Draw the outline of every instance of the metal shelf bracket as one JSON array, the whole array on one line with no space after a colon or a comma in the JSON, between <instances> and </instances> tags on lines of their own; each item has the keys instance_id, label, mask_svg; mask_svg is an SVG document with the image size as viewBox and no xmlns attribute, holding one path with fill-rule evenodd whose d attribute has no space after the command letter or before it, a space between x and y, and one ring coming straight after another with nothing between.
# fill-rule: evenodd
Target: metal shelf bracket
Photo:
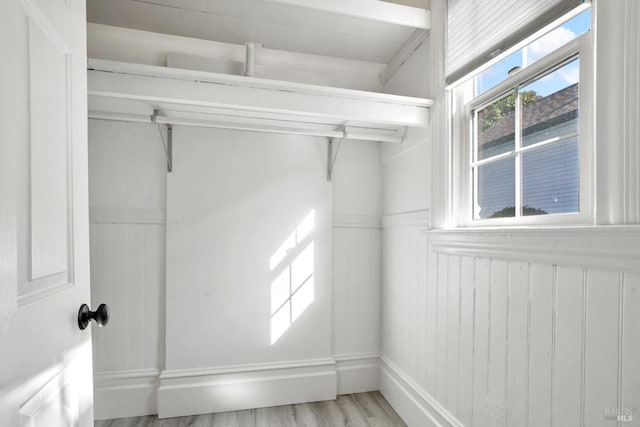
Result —
<instances>
[{"instance_id":1,"label":"metal shelf bracket","mask_svg":"<svg viewBox=\"0 0 640 427\"><path fill-rule=\"evenodd\" d=\"M154 108L153 113L150 117L152 123L157 125L160 136L162 141L163 147L165 153L167 168L167 172L172 172L172 155L173 129L171 124L165 124L166 126L167 138L165 143L164 135L161 128L161 124L157 120L160 111Z\"/></svg>"},{"instance_id":2,"label":"metal shelf bracket","mask_svg":"<svg viewBox=\"0 0 640 427\"><path fill-rule=\"evenodd\" d=\"M340 147L342 142L342 137L335 148L335 155L334 152L334 143L336 138L330 137L332 138L328 138L327 147L327 181L332 183L332 177L334 165L337 158Z\"/></svg>"}]
</instances>

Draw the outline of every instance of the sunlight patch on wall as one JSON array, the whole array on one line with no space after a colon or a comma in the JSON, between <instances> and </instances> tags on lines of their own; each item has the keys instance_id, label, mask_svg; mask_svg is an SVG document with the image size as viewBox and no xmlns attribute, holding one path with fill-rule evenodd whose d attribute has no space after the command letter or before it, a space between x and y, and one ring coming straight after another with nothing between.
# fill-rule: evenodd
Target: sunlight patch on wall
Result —
<instances>
[{"instance_id":1,"label":"sunlight patch on wall","mask_svg":"<svg viewBox=\"0 0 640 427\"><path fill-rule=\"evenodd\" d=\"M315 291L314 286L314 243L311 238L311 234L314 228L314 211L313 209L287 238L270 259L270 267L272 272L279 272L271 284L271 345L275 344L284 333L311 304L314 300Z\"/></svg>"}]
</instances>

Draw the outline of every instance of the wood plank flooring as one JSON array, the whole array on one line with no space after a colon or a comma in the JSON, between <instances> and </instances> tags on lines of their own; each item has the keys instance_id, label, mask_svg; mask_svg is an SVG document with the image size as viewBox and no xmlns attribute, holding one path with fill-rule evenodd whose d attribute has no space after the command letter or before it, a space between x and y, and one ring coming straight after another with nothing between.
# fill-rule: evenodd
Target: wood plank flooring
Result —
<instances>
[{"instance_id":1,"label":"wood plank flooring","mask_svg":"<svg viewBox=\"0 0 640 427\"><path fill-rule=\"evenodd\" d=\"M138 417L99 421L95 421L95 427L250 427L399 427L407 426L379 392L370 392L338 396L337 400L308 403L256 409L165 419L160 420L155 416Z\"/></svg>"}]
</instances>

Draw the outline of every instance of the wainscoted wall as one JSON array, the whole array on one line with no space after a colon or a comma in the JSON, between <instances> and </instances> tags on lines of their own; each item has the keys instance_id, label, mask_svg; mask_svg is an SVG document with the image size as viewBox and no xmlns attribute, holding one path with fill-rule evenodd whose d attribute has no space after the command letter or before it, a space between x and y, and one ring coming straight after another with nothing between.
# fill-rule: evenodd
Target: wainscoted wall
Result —
<instances>
[{"instance_id":1,"label":"wainscoted wall","mask_svg":"<svg viewBox=\"0 0 640 427\"><path fill-rule=\"evenodd\" d=\"M333 351L337 364L338 380L338 394L345 394L363 391L378 390L379 386L380 310L381 250L381 222L379 216L334 216L333 235Z\"/></svg>"},{"instance_id":2,"label":"wainscoted wall","mask_svg":"<svg viewBox=\"0 0 640 427\"><path fill-rule=\"evenodd\" d=\"M332 185L326 181L326 140L319 138L176 126L174 130L173 169L167 180L167 246L166 365L160 380L158 407L160 417L252 408L335 398L337 384L332 352L332 304L331 259ZM208 395L221 396L227 395L227 399L207 399ZM292 368L290 375L282 372Z\"/></svg>"},{"instance_id":3,"label":"wainscoted wall","mask_svg":"<svg viewBox=\"0 0 640 427\"><path fill-rule=\"evenodd\" d=\"M640 249L637 244L640 233L638 226L570 230L493 232L464 232L385 230L385 251L402 254L421 253L418 264L401 268L398 260L385 278L394 284L385 287L383 341L383 389L389 389L392 403L396 393L405 394L397 400L406 401L409 395L417 395L420 409L407 409L409 425L425 425L429 411L434 425L495 426L614 425L610 415L618 408L634 409L640 400L640 369L635 361L640 359L640 313ZM415 278L403 276L398 271L425 272ZM416 322L424 326L419 329L413 327Z\"/></svg>"},{"instance_id":4,"label":"wainscoted wall","mask_svg":"<svg viewBox=\"0 0 640 427\"><path fill-rule=\"evenodd\" d=\"M332 348L336 366L339 394L379 389L380 310L382 213L382 167L380 163L378 144L353 141L341 141L333 172L334 201L333 206L332 279L333 294L332 313Z\"/></svg>"},{"instance_id":5,"label":"wainscoted wall","mask_svg":"<svg viewBox=\"0 0 640 427\"><path fill-rule=\"evenodd\" d=\"M370 223L363 222L367 219L361 219L359 223L347 222L345 218L334 217L333 234L333 286L334 290L333 319L333 351L335 356L379 352L380 298L381 250L381 225L378 218L372 216Z\"/></svg>"},{"instance_id":6,"label":"wainscoted wall","mask_svg":"<svg viewBox=\"0 0 640 427\"><path fill-rule=\"evenodd\" d=\"M157 368L164 365L164 294L163 290L164 276L164 218L142 218L135 212L123 212L120 217L108 216L95 208L91 213L91 256L95 290L92 296L92 303L94 307L102 301L110 301L112 306L112 319L108 327L97 331L94 337L95 345L102 350L96 353L94 368L96 372L129 370L134 369Z\"/></svg>"},{"instance_id":7,"label":"wainscoted wall","mask_svg":"<svg viewBox=\"0 0 640 427\"><path fill-rule=\"evenodd\" d=\"M283 335L281 349L272 348L267 341L261 350L280 353L270 361L249 363L247 359L261 356L256 352L240 352L223 364L215 354L226 354L219 344L230 339L214 340L218 350L213 351L201 341L190 349L211 361L194 369L185 367L166 370L167 291L165 286L166 174L165 158L157 126L91 120L90 129L92 307L106 301L112 312L110 324L104 328L94 328L95 412L97 419L102 419L158 413L158 401L172 415L193 411L183 400L197 401L204 387L215 396L214 405L201 409L218 411L273 404L273 397L289 403L301 398L298 390L306 390L305 399L317 400L327 398L326 390L342 393L379 389L380 262L381 240L381 171L377 143L341 142L334 169L333 184L325 181L325 146L323 141L305 140L292 142L296 149L312 152L305 160L315 164L301 173L318 185L332 191L333 199L321 200L334 208L332 229L331 303L323 302L322 309L329 315L322 323L326 331L326 353L316 357L301 357L282 349L286 339L300 351L308 352L309 346L299 347L300 341ZM194 131L188 139L194 141L212 136L244 139L230 149L250 144L254 134ZM239 156L238 164L255 161L255 165L265 164L270 174L278 172L274 161L264 163L264 155ZM241 378L242 390L252 390L252 399L242 393L230 395L229 380ZM305 169L288 157L283 160L283 169L300 171ZM266 262L286 236L281 235L267 254ZM176 290L170 295L172 305L185 296ZM185 355L184 347L172 346L176 358ZM272 135L270 144L283 145L287 140ZM269 340L269 324L261 326L263 340ZM291 190L301 179L287 180ZM292 207L288 197L280 208ZM158 398L161 381L165 386L163 395ZM262 304L262 299L254 298L247 301ZM279 387L279 393L270 392L269 387ZM225 289L220 282L212 290ZM176 129L176 141L180 141L180 131ZM317 342L317 334L306 333ZM221 144L214 137L210 144ZM268 191L266 185L255 190ZM222 179L209 182L223 184Z\"/></svg>"},{"instance_id":8,"label":"wainscoted wall","mask_svg":"<svg viewBox=\"0 0 640 427\"><path fill-rule=\"evenodd\" d=\"M636 23L640 7L632 0L616 0L611 2L595 1L596 93L597 224L621 225L572 228L485 230L425 230L418 226L385 228L383 238L381 391L410 426L587 426L640 425L640 368L636 362L640 357L640 245L640 229L638 224L638 152L637 148L638 34ZM432 0L433 26L427 43L430 50L422 65L408 63L403 66L406 78L385 85L385 90L408 93L424 90L435 100L431 155L422 173L411 167L403 152L388 155L384 178L385 213L399 213L423 207L433 210L433 227L444 227L451 212L448 140L445 114L447 102L442 76L446 1ZM425 75L425 67L432 83L427 88L413 76ZM433 187L417 185L424 173L430 177ZM616 413L627 415L627 422L616 421Z\"/></svg>"},{"instance_id":9,"label":"wainscoted wall","mask_svg":"<svg viewBox=\"0 0 640 427\"><path fill-rule=\"evenodd\" d=\"M165 363L165 222L166 166L164 154L157 128L148 125L89 120L89 131L91 299L92 309L101 303L107 303L111 310L110 323L104 328L93 327L94 407L95 419L101 419L157 413L158 376Z\"/></svg>"},{"instance_id":10,"label":"wainscoted wall","mask_svg":"<svg viewBox=\"0 0 640 427\"><path fill-rule=\"evenodd\" d=\"M464 330L473 330L472 405L467 401L462 412L436 388L436 397L468 425L514 425L574 425L600 426L612 421L609 412L621 408L635 409L640 398L640 369L635 361L640 358L640 333L638 329L640 294L640 249L637 244L640 227L603 227L566 230L460 233L435 232L430 240L437 272L437 289L472 287L475 297L473 323L465 321L460 329L464 337ZM455 304L443 310L447 315L447 323L458 314ZM458 338L459 345L470 345ZM457 349L455 338L452 349Z\"/></svg>"},{"instance_id":11,"label":"wainscoted wall","mask_svg":"<svg viewBox=\"0 0 640 427\"><path fill-rule=\"evenodd\" d=\"M107 327L98 330L94 328L93 338L94 358L95 413L96 419L135 415L144 412L148 414L156 413L156 398L157 378L164 363L164 311L165 299L164 286L165 256L164 252L165 232L164 220L154 218L142 219L138 212L123 212L120 218L107 217L99 211L92 210L90 229L91 242L92 308L105 301L111 308L111 320Z\"/></svg>"}]
</instances>

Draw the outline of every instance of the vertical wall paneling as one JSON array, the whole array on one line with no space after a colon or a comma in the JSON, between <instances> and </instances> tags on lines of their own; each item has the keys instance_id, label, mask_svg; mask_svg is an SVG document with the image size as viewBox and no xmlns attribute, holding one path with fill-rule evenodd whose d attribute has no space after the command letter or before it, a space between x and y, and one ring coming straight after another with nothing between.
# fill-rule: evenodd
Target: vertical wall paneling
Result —
<instances>
[{"instance_id":1,"label":"vertical wall paneling","mask_svg":"<svg viewBox=\"0 0 640 427\"><path fill-rule=\"evenodd\" d=\"M131 302L129 292L130 279L129 277L131 265L130 262L130 249L128 236L129 228L129 224L124 224L113 227L113 245L112 249L113 257L113 279L112 283L113 295L113 300L112 309L114 321L111 326L115 337L119 337L114 342L114 360L113 362L115 370L124 370L129 368L130 348L130 338L129 334L130 324L130 313L129 308Z\"/></svg>"},{"instance_id":2,"label":"vertical wall paneling","mask_svg":"<svg viewBox=\"0 0 640 427\"><path fill-rule=\"evenodd\" d=\"M130 269L129 278L129 292L128 299L131 301L145 301L144 288L145 290L144 267L145 262L144 239L144 227L130 227L128 235L128 242L131 252L129 258ZM129 361L129 366L143 367L145 356L144 340L140 338L144 336L145 307L144 304L137 306L129 306L129 331L128 335L130 352ZM137 269L132 267L137 265Z\"/></svg>"},{"instance_id":3,"label":"vertical wall paneling","mask_svg":"<svg viewBox=\"0 0 640 427\"><path fill-rule=\"evenodd\" d=\"M563 426L575 424L581 417L582 363L583 344L582 340L583 318L583 309L584 271L580 269L558 267L556 277L555 299L556 303L555 321L555 347L553 365L553 400L552 426Z\"/></svg>"},{"instance_id":4,"label":"vertical wall paneling","mask_svg":"<svg viewBox=\"0 0 640 427\"><path fill-rule=\"evenodd\" d=\"M621 400L620 407L626 409L636 409L630 414L636 424L640 418L640 369L638 369L638 362L640 358L640 316L640 273L628 273L624 277L622 316L622 337L624 345L622 346L621 365L619 369L621 384Z\"/></svg>"},{"instance_id":5,"label":"vertical wall paneling","mask_svg":"<svg viewBox=\"0 0 640 427\"><path fill-rule=\"evenodd\" d=\"M422 325L418 325L419 286L420 288L419 277L419 271L420 259L418 258L419 252L419 234L414 232L407 232L408 243L412 250L413 255L409 259L409 264L407 270L409 280L412 285L412 289L408 296L410 325L409 330L409 336L407 341L409 345L409 352L412 356L409 363L409 371L413 379L418 377L418 366L420 362L418 359L418 335Z\"/></svg>"},{"instance_id":6,"label":"vertical wall paneling","mask_svg":"<svg viewBox=\"0 0 640 427\"><path fill-rule=\"evenodd\" d=\"M487 411L487 424L493 426L505 425L505 403L506 399L505 392L506 352L506 348L508 305L507 297L508 293L508 262L496 260L491 263L491 277L489 301L489 345Z\"/></svg>"},{"instance_id":7,"label":"vertical wall paneling","mask_svg":"<svg viewBox=\"0 0 640 427\"><path fill-rule=\"evenodd\" d=\"M640 252L638 244L640 213L640 125L637 119L640 112L640 30L636 24L640 16L640 4L635 0L592 1L593 22L594 94L598 101L594 108L593 138L596 143L594 155L598 165L594 181L596 226L520 229L448 230L447 212L452 202L442 194L450 191L447 154L451 148L436 116L447 109L447 102L435 102L433 123L430 173L433 185L429 192L409 191L407 181L420 181L420 174L405 167L408 162L393 158L385 168L385 194L399 194L414 203L425 193L431 197L423 205L432 204L434 229L426 232L428 245L419 265L426 267L425 312L418 315L424 329L424 356L417 372L424 371L423 389L405 399L427 415L430 404L447 422L426 416L420 425L485 426L577 426L634 425L639 423L640 381L640 309ZM383 354L401 369L407 369L403 361L418 357L401 339L399 312L410 309L402 295L410 294L404 260L412 250L398 243L397 233L384 231L383 247L385 270L382 287L386 300L383 321ZM429 44L429 62L442 73L440 60L444 31L435 24L444 19L435 19ZM448 355L456 340L450 335L458 309L458 370L452 370ZM396 79L387 89L415 90L418 86L414 78ZM446 1L431 1L433 17L446 16ZM403 206L400 198L388 196L383 209L390 212ZM407 64L404 71L419 76L424 69ZM616 414L633 414L633 422L616 421ZM436 101L445 99L442 87L434 87ZM458 382L457 402L453 402L451 384ZM460 262L460 276L452 275L457 258ZM417 395L432 397L436 404L429 400L414 402ZM459 307L451 303L459 291ZM447 352L443 363L442 347Z\"/></svg>"},{"instance_id":8,"label":"vertical wall paneling","mask_svg":"<svg viewBox=\"0 0 640 427\"><path fill-rule=\"evenodd\" d=\"M436 295L437 293L436 320L437 324L436 339L436 380L435 397L441 402L446 402L447 372L447 343L448 339L447 334L447 294L449 286L448 280L449 276L449 256L445 254L438 254L438 273Z\"/></svg>"},{"instance_id":9,"label":"vertical wall paneling","mask_svg":"<svg viewBox=\"0 0 640 427\"><path fill-rule=\"evenodd\" d=\"M460 315L460 284L461 260L459 256L451 256L449 259L447 285L447 296L446 319L447 330L446 355L446 392L444 402L449 410L454 414L458 414L458 401L459 379L458 375L460 367L459 365Z\"/></svg>"},{"instance_id":10,"label":"vertical wall paneling","mask_svg":"<svg viewBox=\"0 0 640 427\"><path fill-rule=\"evenodd\" d=\"M145 303L144 312L145 325L143 338L145 352L144 367L163 367L165 363L164 352L165 323L164 319L165 293L164 285L165 281L165 229L163 225L145 225L144 230L144 298Z\"/></svg>"},{"instance_id":11,"label":"vertical wall paneling","mask_svg":"<svg viewBox=\"0 0 640 427\"><path fill-rule=\"evenodd\" d=\"M429 278L427 285L427 308L426 331L426 356L425 363L427 367L427 390L434 391L436 384L436 374L437 370L436 363L437 340L436 342L437 330L437 283L439 275L438 270L438 253L430 250L428 260L429 270L428 274Z\"/></svg>"},{"instance_id":12,"label":"vertical wall paneling","mask_svg":"<svg viewBox=\"0 0 640 427\"><path fill-rule=\"evenodd\" d=\"M380 346L381 308L380 290L381 274L381 230L379 217L372 216L352 217L347 218L334 216L332 251L332 352L337 363L338 394L379 389L379 375L377 362Z\"/></svg>"},{"instance_id":13,"label":"vertical wall paneling","mask_svg":"<svg viewBox=\"0 0 640 427\"><path fill-rule=\"evenodd\" d=\"M530 323L529 370L528 425L532 427L537 426L551 426L551 419L552 392L553 324L554 297L553 293L554 283L554 267L549 265L533 264L531 268L531 302Z\"/></svg>"},{"instance_id":14,"label":"vertical wall paneling","mask_svg":"<svg viewBox=\"0 0 640 427\"><path fill-rule=\"evenodd\" d=\"M94 328L94 367L96 372L103 372L161 368L164 362L164 224L127 223L125 218L118 222L97 222L94 218L90 227L92 271L92 307L106 301L112 311L109 328Z\"/></svg>"},{"instance_id":15,"label":"vertical wall paneling","mask_svg":"<svg viewBox=\"0 0 640 427\"><path fill-rule=\"evenodd\" d=\"M560 254L573 250L571 245L533 263L514 258L508 249L487 251L486 256L470 256L465 251L478 251L479 244L486 236L473 237L459 245L454 241L425 233L427 245L417 267L413 262L399 259L411 246L411 240L397 230L385 233L385 250L394 249L384 279L404 277L395 287L385 286L384 291L394 294L390 304L395 317L383 319L384 335L400 335L399 341L385 337L384 355L422 388L428 405L440 405L438 411L453 426L599 426L616 419L616 414L636 416L634 410L640 397L640 371L636 362L640 357L640 318L637 307L640 303L640 276L635 265L623 271L616 264L618 257L611 257L610 268L581 266ZM416 316L423 323L421 335L425 341L417 349L410 345L402 331L414 327L408 325L415 317L410 310L426 310ZM423 305L414 303L414 285L407 280L411 275L406 269L423 269L426 279ZM621 233L610 235L613 246L635 258L637 238ZM414 360L418 361L418 375L411 372ZM544 247L550 247L557 239L554 234ZM544 246L540 243L530 246L532 251ZM425 381L420 381L420 372L425 374Z\"/></svg>"},{"instance_id":16,"label":"vertical wall paneling","mask_svg":"<svg viewBox=\"0 0 640 427\"><path fill-rule=\"evenodd\" d=\"M606 411L618 409L619 399L619 375L618 371L619 357L619 304L621 277L619 273L607 271L591 270L587 277L587 302L585 372L585 426L590 427L602 426L606 422L612 422L607 417Z\"/></svg>"},{"instance_id":17,"label":"vertical wall paneling","mask_svg":"<svg viewBox=\"0 0 640 427\"><path fill-rule=\"evenodd\" d=\"M346 348L347 344L347 338L343 331L336 327L337 325L345 323L347 312L346 308L345 287L340 285L340 278L344 278L347 274L346 267L347 263L345 257L341 255L347 252L347 233L334 229L333 244L333 295L334 299L333 312L333 326L334 330L333 337L333 351L335 355L341 349Z\"/></svg>"},{"instance_id":18,"label":"vertical wall paneling","mask_svg":"<svg viewBox=\"0 0 640 427\"><path fill-rule=\"evenodd\" d=\"M380 229L373 227L368 228L355 225L351 227L345 226L334 227L333 237L333 353L338 356L375 353L379 350L380 322L380 254L381 246Z\"/></svg>"},{"instance_id":19,"label":"vertical wall paneling","mask_svg":"<svg viewBox=\"0 0 640 427\"><path fill-rule=\"evenodd\" d=\"M459 334L460 338L459 347L458 400L458 419L465 425L471 425L473 398L473 388L474 368L473 364L474 354L474 288L475 284L474 280L475 272L474 274L475 259L471 257L462 257L460 264L461 269L460 284L460 317Z\"/></svg>"},{"instance_id":20,"label":"vertical wall paneling","mask_svg":"<svg viewBox=\"0 0 640 427\"><path fill-rule=\"evenodd\" d=\"M418 256L418 280L419 288L417 305L418 303L418 343L417 353L418 367L418 382L423 388L427 388L427 364L425 363L427 359L427 341L426 337L427 329L427 297L428 275L428 239L426 233L420 233L419 239Z\"/></svg>"},{"instance_id":21,"label":"vertical wall paneling","mask_svg":"<svg viewBox=\"0 0 640 427\"><path fill-rule=\"evenodd\" d=\"M530 283L529 264L522 262L511 262L509 265L507 318L508 322L507 334L506 399L506 426L518 425L526 426L526 408L528 400L527 395L529 374L528 363L529 317L529 305Z\"/></svg>"},{"instance_id":22,"label":"vertical wall paneling","mask_svg":"<svg viewBox=\"0 0 640 427\"><path fill-rule=\"evenodd\" d=\"M490 300L489 296L490 288L490 267L491 261L488 259L480 258L476 260L475 277L476 282L475 297L475 316L474 349L473 408L473 414L472 425L476 427L485 426L487 421L487 389L488 369L489 343L489 320Z\"/></svg>"},{"instance_id":23,"label":"vertical wall paneling","mask_svg":"<svg viewBox=\"0 0 640 427\"><path fill-rule=\"evenodd\" d=\"M113 254L113 228L111 224L103 224L91 223L90 239L93 250L91 254L91 278L92 308L103 302L109 303L112 310L111 324L115 322L113 318ZM114 328L101 328L93 331L92 337L93 341L94 371L114 371Z\"/></svg>"}]
</instances>

